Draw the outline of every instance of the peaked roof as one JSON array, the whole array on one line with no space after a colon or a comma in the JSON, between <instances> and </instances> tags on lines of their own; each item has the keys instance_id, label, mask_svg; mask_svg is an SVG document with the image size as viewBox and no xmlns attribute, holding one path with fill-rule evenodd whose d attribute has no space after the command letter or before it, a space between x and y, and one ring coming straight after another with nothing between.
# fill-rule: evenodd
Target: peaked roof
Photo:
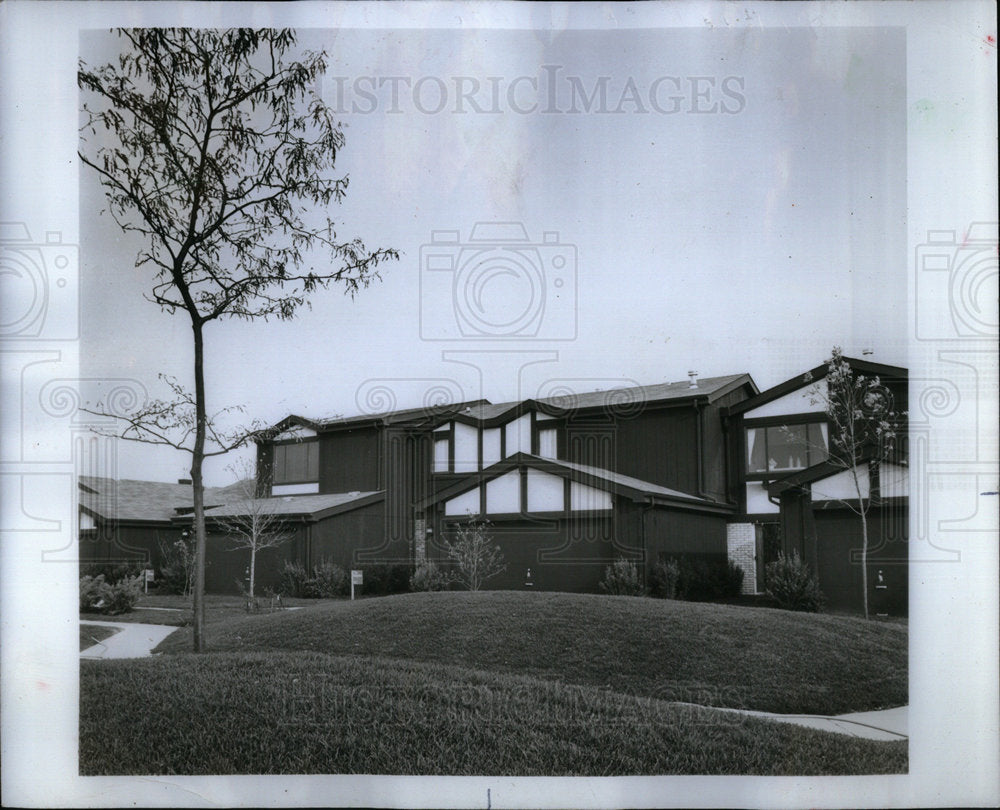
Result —
<instances>
[{"instance_id":1,"label":"peaked roof","mask_svg":"<svg viewBox=\"0 0 1000 810\"><path fill-rule=\"evenodd\" d=\"M278 432L292 425L301 425L319 432L380 424L398 424L425 418L436 424L454 418L464 421L490 423L498 423L535 409L554 415L583 410L602 409L611 412L633 413L636 408L646 405L678 403L700 399L710 402L744 385L749 385L755 396L759 390L748 373L699 379L696 387L692 387L689 380L643 386L634 386L493 404L484 398L450 405L412 408L362 415L321 419L310 419L292 414L272 429Z\"/></svg>"},{"instance_id":2,"label":"peaked roof","mask_svg":"<svg viewBox=\"0 0 1000 810\"><path fill-rule=\"evenodd\" d=\"M827 376L829 368L826 362L807 371L797 375L729 408L729 414L739 414L756 408L806 386L811 385ZM844 359L855 372L879 377L885 380L908 380L908 369L845 356Z\"/></svg>"},{"instance_id":3,"label":"peaked roof","mask_svg":"<svg viewBox=\"0 0 1000 810\"><path fill-rule=\"evenodd\" d=\"M127 479L115 479L93 476L79 476L79 504L95 517L107 520L168 523L182 509L191 509L193 505L193 487L189 484L170 483ZM205 487L205 506L220 505L238 497L243 488L242 481L225 487Z\"/></svg>"},{"instance_id":4,"label":"peaked roof","mask_svg":"<svg viewBox=\"0 0 1000 810\"><path fill-rule=\"evenodd\" d=\"M682 508L727 512L733 511L733 505L722 503L683 492L601 468L570 462L544 458L526 453L519 452L479 472L472 473L423 501L420 509L475 488L482 481L489 481L522 466L553 474L586 485L638 500L648 500L654 503Z\"/></svg>"},{"instance_id":5,"label":"peaked roof","mask_svg":"<svg viewBox=\"0 0 1000 810\"><path fill-rule=\"evenodd\" d=\"M261 513L284 517L317 520L384 500L384 491L353 492L278 496L248 500L242 499L206 510L206 520L236 518L246 515L252 509L260 509Z\"/></svg>"}]
</instances>

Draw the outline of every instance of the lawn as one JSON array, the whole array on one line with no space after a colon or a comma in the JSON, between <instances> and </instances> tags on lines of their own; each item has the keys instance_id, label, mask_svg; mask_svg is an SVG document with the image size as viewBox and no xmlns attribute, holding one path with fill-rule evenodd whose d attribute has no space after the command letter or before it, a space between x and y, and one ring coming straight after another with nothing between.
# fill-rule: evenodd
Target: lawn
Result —
<instances>
[{"instance_id":1,"label":"lawn","mask_svg":"<svg viewBox=\"0 0 1000 810\"><path fill-rule=\"evenodd\" d=\"M869 741L679 704L683 703L793 713L838 714L907 704L907 627L852 618L627 597L525 592L445 593L314 603L302 610L248 616L235 599L217 598L208 603L208 653L193 655L189 627L164 640L152 659L81 662L80 755L81 774L378 773L526 775L719 774L841 774L904 773L907 769L907 743Z\"/></svg>"},{"instance_id":2,"label":"lawn","mask_svg":"<svg viewBox=\"0 0 1000 810\"><path fill-rule=\"evenodd\" d=\"M411 594L359 601L331 601L308 610L266 615L235 614L210 623L206 632L210 648L217 651L272 651L356 654L380 658L443 664L601 689L639 697L787 713L836 714L893 707L907 704L907 634L905 625L868 622L858 618L641 598L575 594L510 592L448 593ZM156 651L181 654L191 649L190 630L182 630L165 640Z\"/></svg>"},{"instance_id":3,"label":"lawn","mask_svg":"<svg viewBox=\"0 0 1000 810\"><path fill-rule=\"evenodd\" d=\"M117 628L80 623L79 627L80 631L80 650L82 651L97 644L118 632Z\"/></svg>"},{"instance_id":4,"label":"lawn","mask_svg":"<svg viewBox=\"0 0 1000 810\"><path fill-rule=\"evenodd\" d=\"M80 774L213 774L338 773L540 775L711 774L839 774L898 773L907 771L907 744L873 742L618 693L610 690L444 665L308 652L232 652L147 659L81 663Z\"/></svg>"}]
</instances>

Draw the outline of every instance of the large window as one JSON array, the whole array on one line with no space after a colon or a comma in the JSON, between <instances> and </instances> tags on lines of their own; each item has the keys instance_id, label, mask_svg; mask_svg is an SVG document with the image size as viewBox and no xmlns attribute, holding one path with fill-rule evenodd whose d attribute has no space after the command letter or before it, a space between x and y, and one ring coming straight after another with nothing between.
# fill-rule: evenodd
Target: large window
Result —
<instances>
[{"instance_id":1,"label":"large window","mask_svg":"<svg viewBox=\"0 0 1000 810\"><path fill-rule=\"evenodd\" d=\"M310 482L318 480L319 444L315 441L277 445L274 448L274 470L273 483L278 485L292 483Z\"/></svg>"},{"instance_id":2,"label":"large window","mask_svg":"<svg viewBox=\"0 0 1000 810\"><path fill-rule=\"evenodd\" d=\"M828 427L826 423L815 423L753 427L747 429L748 474L759 474L782 473L804 469L828 458Z\"/></svg>"}]
</instances>

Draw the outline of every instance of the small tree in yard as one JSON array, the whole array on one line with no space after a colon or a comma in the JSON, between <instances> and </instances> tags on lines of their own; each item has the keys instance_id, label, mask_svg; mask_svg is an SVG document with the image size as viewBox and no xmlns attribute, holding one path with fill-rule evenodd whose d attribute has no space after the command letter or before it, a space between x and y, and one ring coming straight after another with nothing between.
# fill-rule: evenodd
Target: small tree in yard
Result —
<instances>
[{"instance_id":1,"label":"small tree in yard","mask_svg":"<svg viewBox=\"0 0 1000 810\"><path fill-rule=\"evenodd\" d=\"M449 559L455 567L454 579L471 591L478 591L486 580L506 570L506 566L500 547L492 541L489 531L490 522L470 517L470 521L456 528L454 541L444 540L444 548Z\"/></svg>"},{"instance_id":2,"label":"small tree in yard","mask_svg":"<svg viewBox=\"0 0 1000 810\"><path fill-rule=\"evenodd\" d=\"M208 413L204 370L206 326L224 319L291 319L310 293L336 282L352 295L378 277L377 265L399 255L392 248L369 251L359 239L339 239L327 210L344 199L349 178L331 176L344 136L330 109L311 90L326 71L326 54L308 52L294 59L295 33L289 30L144 28L117 30L123 46L118 58L97 68L80 61L78 76L83 112L81 162L96 174L105 192L108 210L121 229L141 240L134 267L149 271L151 286L146 298L168 313L184 312L191 324L193 347L193 393L168 378L173 398L149 403L128 414L106 413L101 405L94 412L124 420L123 438L173 447L191 454L195 551L193 645L196 652L204 648L205 537L203 463L207 456L223 454L254 439L254 432L223 433ZM317 268L308 260L315 251L327 255Z\"/></svg>"},{"instance_id":3,"label":"small tree in yard","mask_svg":"<svg viewBox=\"0 0 1000 810\"><path fill-rule=\"evenodd\" d=\"M828 461L848 472L857 501L837 499L859 516L862 530L862 546L861 561L864 616L869 619L867 562L869 541L867 516L875 499L875 485L881 464L893 450L902 414L895 412L892 394L878 377L855 373L839 347L833 347L824 385L818 384L810 389L811 402L823 404L830 424ZM868 498L864 497L866 477L868 482ZM865 474L858 467L866 462Z\"/></svg>"},{"instance_id":4,"label":"small tree in yard","mask_svg":"<svg viewBox=\"0 0 1000 810\"><path fill-rule=\"evenodd\" d=\"M234 550L245 549L249 554L249 569L248 598L254 599L257 554L264 549L279 547L293 538L293 533L285 528L279 516L274 513L274 500L257 497L256 482L253 465L245 459L241 464L231 465L230 470L237 476L240 501L230 504L228 508L236 514L216 519L218 526L232 542Z\"/></svg>"}]
</instances>

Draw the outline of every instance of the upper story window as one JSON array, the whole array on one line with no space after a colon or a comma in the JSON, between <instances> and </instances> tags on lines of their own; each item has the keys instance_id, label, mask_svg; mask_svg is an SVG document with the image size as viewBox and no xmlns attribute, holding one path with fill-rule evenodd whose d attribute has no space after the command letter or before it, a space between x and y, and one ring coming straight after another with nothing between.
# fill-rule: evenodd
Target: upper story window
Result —
<instances>
[{"instance_id":1,"label":"upper story window","mask_svg":"<svg viewBox=\"0 0 1000 810\"><path fill-rule=\"evenodd\" d=\"M295 483L312 482L318 480L319 445L316 440L274 445L273 476L273 483L277 485Z\"/></svg>"},{"instance_id":2,"label":"upper story window","mask_svg":"<svg viewBox=\"0 0 1000 810\"><path fill-rule=\"evenodd\" d=\"M824 421L801 424L771 425L747 428L747 473L755 475L766 475L774 473L784 473L804 469L825 460L828 456L828 426Z\"/></svg>"}]
</instances>

